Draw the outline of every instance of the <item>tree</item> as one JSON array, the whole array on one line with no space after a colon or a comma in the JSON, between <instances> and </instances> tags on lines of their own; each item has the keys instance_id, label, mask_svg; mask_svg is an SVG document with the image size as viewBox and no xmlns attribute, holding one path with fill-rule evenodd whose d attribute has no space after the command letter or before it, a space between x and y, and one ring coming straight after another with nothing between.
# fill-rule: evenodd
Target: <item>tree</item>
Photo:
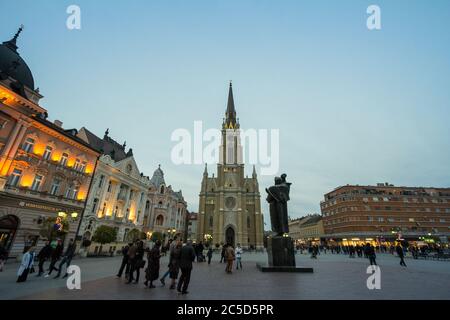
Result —
<instances>
[{"instance_id":1,"label":"tree","mask_svg":"<svg viewBox=\"0 0 450 320\"><path fill-rule=\"evenodd\" d=\"M133 229L127 233L125 241L126 240L128 242L135 242L136 240L140 240L141 232L137 229Z\"/></svg>"},{"instance_id":2,"label":"tree","mask_svg":"<svg viewBox=\"0 0 450 320\"><path fill-rule=\"evenodd\" d=\"M158 240L162 241L163 240L163 236L161 232L153 232L151 238L152 241L155 242Z\"/></svg>"},{"instance_id":3,"label":"tree","mask_svg":"<svg viewBox=\"0 0 450 320\"><path fill-rule=\"evenodd\" d=\"M62 218L61 217L61 221L62 227L60 231L59 228L55 226L57 220L53 217L47 217L42 223L41 229L39 231L40 236L49 240L50 241L56 238L60 237L64 237L68 232L69 228L69 224L67 220Z\"/></svg>"},{"instance_id":4,"label":"tree","mask_svg":"<svg viewBox=\"0 0 450 320\"><path fill-rule=\"evenodd\" d=\"M117 237L117 229L107 226L104 225L100 226L96 229L92 238L93 241L98 242L101 244L100 248L99 253L100 254L102 250L102 245L104 244L110 243L115 241Z\"/></svg>"}]
</instances>

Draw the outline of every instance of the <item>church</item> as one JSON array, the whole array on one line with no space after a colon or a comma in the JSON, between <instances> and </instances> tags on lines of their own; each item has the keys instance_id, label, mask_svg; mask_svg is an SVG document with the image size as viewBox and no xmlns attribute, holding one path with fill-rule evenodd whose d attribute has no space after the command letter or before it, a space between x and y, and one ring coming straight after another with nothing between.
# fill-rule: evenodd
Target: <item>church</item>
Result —
<instances>
[{"instance_id":1,"label":"church","mask_svg":"<svg viewBox=\"0 0 450 320\"><path fill-rule=\"evenodd\" d=\"M217 176L209 176L206 165L203 175L199 197L198 225L197 240L217 244L229 243L235 247L239 242L243 248L253 249L263 249L263 233L264 225L261 207L259 188L256 171L253 165L252 177L245 175L240 134L240 127L239 120L236 116L232 85L230 82L227 106L222 125L222 134L219 155L219 162L217 166Z\"/></svg>"}]
</instances>

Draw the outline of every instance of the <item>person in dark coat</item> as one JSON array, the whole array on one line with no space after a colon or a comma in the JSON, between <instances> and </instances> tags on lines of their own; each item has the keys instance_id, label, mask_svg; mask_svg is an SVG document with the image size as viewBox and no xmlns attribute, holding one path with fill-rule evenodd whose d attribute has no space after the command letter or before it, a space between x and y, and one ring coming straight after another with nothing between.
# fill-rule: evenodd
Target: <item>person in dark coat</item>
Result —
<instances>
[{"instance_id":1,"label":"person in dark coat","mask_svg":"<svg viewBox=\"0 0 450 320\"><path fill-rule=\"evenodd\" d=\"M396 250L398 257L399 255L400 261L400 265L404 267L408 267L407 266L404 260L404 253L403 248L399 242L396 246Z\"/></svg>"},{"instance_id":2,"label":"person in dark coat","mask_svg":"<svg viewBox=\"0 0 450 320\"><path fill-rule=\"evenodd\" d=\"M122 274L125 268L125 274L127 278L128 276L130 267L128 253L129 248L132 246L132 243L127 244L122 250L122 260L121 265L119 271L117 275L118 278L121 278Z\"/></svg>"},{"instance_id":3,"label":"person in dark coat","mask_svg":"<svg viewBox=\"0 0 450 320\"><path fill-rule=\"evenodd\" d=\"M189 285L192 268L192 262L195 260L196 256L195 252L190 241L180 250L180 261L179 263L181 271L181 275L177 287L177 291L183 294L187 294L188 285Z\"/></svg>"},{"instance_id":4,"label":"person in dark coat","mask_svg":"<svg viewBox=\"0 0 450 320\"><path fill-rule=\"evenodd\" d=\"M158 279L159 277L160 261L161 253L160 248L161 250L161 241L159 240L158 239L152 249L148 252L147 256L148 264L146 271L146 277L145 286L149 283L148 287L151 288L155 288L154 284L153 286L153 281Z\"/></svg>"},{"instance_id":5,"label":"person in dark coat","mask_svg":"<svg viewBox=\"0 0 450 320\"><path fill-rule=\"evenodd\" d=\"M140 269L144 267L145 261L143 260L144 254L144 246L142 241L138 240L137 240L135 245L131 248L129 250L130 260L130 272L129 276L128 281L127 283L131 283L134 279L134 272L136 272L136 278L134 282L136 285L139 281L140 273Z\"/></svg>"},{"instance_id":6,"label":"person in dark coat","mask_svg":"<svg viewBox=\"0 0 450 320\"><path fill-rule=\"evenodd\" d=\"M39 252L37 256L38 258L39 263L38 264L38 272L37 277L40 277L44 272L44 264L47 259L49 259L52 253L52 248L50 244L50 241L46 241L44 246Z\"/></svg>"},{"instance_id":7,"label":"person in dark coat","mask_svg":"<svg viewBox=\"0 0 450 320\"><path fill-rule=\"evenodd\" d=\"M5 247L0 243L0 272L2 272L4 267L4 263L6 262L8 255L8 253Z\"/></svg>"},{"instance_id":8,"label":"person in dark coat","mask_svg":"<svg viewBox=\"0 0 450 320\"><path fill-rule=\"evenodd\" d=\"M175 284L178 277L179 271L180 256L181 254L182 243L181 239L180 239L176 241L176 244L174 248L170 251L170 255L169 266L170 277L172 281L171 284L170 289L175 289Z\"/></svg>"},{"instance_id":9,"label":"person in dark coat","mask_svg":"<svg viewBox=\"0 0 450 320\"><path fill-rule=\"evenodd\" d=\"M225 255L226 247L225 243L222 247L221 254L221 258L220 263L225 262Z\"/></svg>"},{"instance_id":10,"label":"person in dark coat","mask_svg":"<svg viewBox=\"0 0 450 320\"><path fill-rule=\"evenodd\" d=\"M377 265L376 260L376 256L374 247L369 243L367 243L365 249L365 254L369 259L371 265Z\"/></svg>"},{"instance_id":11,"label":"person in dark coat","mask_svg":"<svg viewBox=\"0 0 450 320\"><path fill-rule=\"evenodd\" d=\"M209 246L207 254L208 260L208 265L210 265L213 253L213 248L212 250L211 246Z\"/></svg>"},{"instance_id":12,"label":"person in dark coat","mask_svg":"<svg viewBox=\"0 0 450 320\"><path fill-rule=\"evenodd\" d=\"M68 276L67 269L69 267L74 256L76 251L76 245L73 239L70 239L68 246L62 260L61 261L59 265L58 272L55 278L59 278L64 264L66 264L66 272L63 278L65 278Z\"/></svg>"},{"instance_id":13,"label":"person in dark coat","mask_svg":"<svg viewBox=\"0 0 450 320\"><path fill-rule=\"evenodd\" d=\"M58 270L55 266L57 262L60 258L63 252L63 247L62 242L59 238L57 241L56 247L52 250L51 257L51 262L49 267L48 272L45 276L45 277L49 277L53 270L59 271Z\"/></svg>"}]
</instances>

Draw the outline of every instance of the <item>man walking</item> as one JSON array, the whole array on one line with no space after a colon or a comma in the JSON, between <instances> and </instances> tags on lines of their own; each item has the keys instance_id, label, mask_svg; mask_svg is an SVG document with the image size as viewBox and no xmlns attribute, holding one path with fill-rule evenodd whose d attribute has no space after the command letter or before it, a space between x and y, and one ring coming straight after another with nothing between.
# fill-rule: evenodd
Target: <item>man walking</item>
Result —
<instances>
[{"instance_id":1,"label":"man walking","mask_svg":"<svg viewBox=\"0 0 450 320\"><path fill-rule=\"evenodd\" d=\"M241 270L242 270L242 266L241 257L243 250L240 245L239 242L235 251L236 259L236 270L238 270L240 265Z\"/></svg>"},{"instance_id":2,"label":"man walking","mask_svg":"<svg viewBox=\"0 0 450 320\"><path fill-rule=\"evenodd\" d=\"M369 258L370 264L371 265L377 265L376 260L376 256L374 248L370 243L368 243L366 244L365 253L368 258Z\"/></svg>"},{"instance_id":3,"label":"man walking","mask_svg":"<svg viewBox=\"0 0 450 320\"><path fill-rule=\"evenodd\" d=\"M54 248L52 245L51 262L48 271L48 272L45 276L45 277L49 277L53 270L54 270L58 271L59 270L55 267L56 263L60 258L63 251L63 247L62 243L60 239L59 238L56 242L56 246Z\"/></svg>"},{"instance_id":4,"label":"man walking","mask_svg":"<svg viewBox=\"0 0 450 320\"><path fill-rule=\"evenodd\" d=\"M44 246L39 252L37 257L38 257L39 264L38 265L38 272L37 277L40 277L44 272L44 267L43 267L46 260L50 258L52 252L52 248L49 241L46 241Z\"/></svg>"},{"instance_id":5,"label":"man walking","mask_svg":"<svg viewBox=\"0 0 450 320\"><path fill-rule=\"evenodd\" d=\"M225 251L225 258L227 263L226 270L227 273L231 274L232 272L233 261L235 260L235 253L234 249L231 244L228 244Z\"/></svg>"},{"instance_id":6,"label":"man walking","mask_svg":"<svg viewBox=\"0 0 450 320\"><path fill-rule=\"evenodd\" d=\"M181 275L177 287L177 291L183 294L187 294L188 285L189 285L192 268L192 263L195 259L196 255L194 250L190 241L181 249L180 255L180 259L179 263L181 271Z\"/></svg>"},{"instance_id":7,"label":"man walking","mask_svg":"<svg viewBox=\"0 0 450 320\"><path fill-rule=\"evenodd\" d=\"M213 250L211 246L212 245L210 245L207 252L208 261L208 265L212 264L211 263L212 256L213 254Z\"/></svg>"},{"instance_id":8,"label":"man walking","mask_svg":"<svg viewBox=\"0 0 450 320\"><path fill-rule=\"evenodd\" d=\"M127 244L122 250L122 260L121 265L119 271L117 275L118 278L121 278L122 274L125 268L125 277L127 278L129 273L130 267L129 259L128 254L129 249L132 245L132 243Z\"/></svg>"},{"instance_id":9,"label":"man walking","mask_svg":"<svg viewBox=\"0 0 450 320\"><path fill-rule=\"evenodd\" d=\"M59 265L58 272L55 278L59 278L60 277L63 265L66 264L66 272L63 278L66 278L68 275L67 270L71 263L71 261L73 257L75 254L76 248L76 244L75 244L73 239L70 239L69 244L63 257Z\"/></svg>"},{"instance_id":10,"label":"man walking","mask_svg":"<svg viewBox=\"0 0 450 320\"><path fill-rule=\"evenodd\" d=\"M404 260L404 253L403 248L400 243L397 243L396 250L398 257L399 255L400 261L400 265L404 267L408 267L407 266Z\"/></svg>"}]
</instances>

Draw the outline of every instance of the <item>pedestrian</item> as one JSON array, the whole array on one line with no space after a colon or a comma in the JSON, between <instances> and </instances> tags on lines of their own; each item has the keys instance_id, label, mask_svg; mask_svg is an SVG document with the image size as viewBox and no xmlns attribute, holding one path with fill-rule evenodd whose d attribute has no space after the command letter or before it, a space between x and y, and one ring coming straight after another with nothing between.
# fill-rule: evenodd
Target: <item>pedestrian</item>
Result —
<instances>
[{"instance_id":1,"label":"pedestrian","mask_svg":"<svg viewBox=\"0 0 450 320\"><path fill-rule=\"evenodd\" d=\"M180 266L180 257L181 253L182 243L181 239L173 242L177 242L176 243L173 249L170 253L169 264L169 269L170 273L171 283L170 289L175 289L176 280L177 280L179 272Z\"/></svg>"},{"instance_id":2,"label":"pedestrian","mask_svg":"<svg viewBox=\"0 0 450 320\"><path fill-rule=\"evenodd\" d=\"M25 282L27 279L28 274L30 274L34 272L34 265L35 251L35 247L31 246L23 256L17 274L18 277L17 282Z\"/></svg>"},{"instance_id":3,"label":"pedestrian","mask_svg":"<svg viewBox=\"0 0 450 320\"><path fill-rule=\"evenodd\" d=\"M140 273L140 269L144 267L145 265L145 260L143 259L144 253L143 241L137 240L133 246L128 250L131 251L130 256L130 274L128 280L128 284L134 281L136 285L139 281ZM136 271L136 277L134 280L134 274Z\"/></svg>"},{"instance_id":4,"label":"pedestrian","mask_svg":"<svg viewBox=\"0 0 450 320\"><path fill-rule=\"evenodd\" d=\"M235 252L236 258L236 270L238 270L240 265L241 271L242 269L242 263L241 258L243 251L243 250L238 242Z\"/></svg>"},{"instance_id":5,"label":"pedestrian","mask_svg":"<svg viewBox=\"0 0 450 320\"><path fill-rule=\"evenodd\" d=\"M208 261L208 265L210 265L213 253L213 250L211 246L209 246L207 253Z\"/></svg>"},{"instance_id":6,"label":"pedestrian","mask_svg":"<svg viewBox=\"0 0 450 320\"><path fill-rule=\"evenodd\" d=\"M377 265L376 260L376 255L374 247L369 243L367 243L365 249L365 255L369 258L370 264L371 265Z\"/></svg>"},{"instance_id":7,"label":"pedestrian","mask_svg":"<svg viewBox=\"0 0 450 320\"><path fill-rule=\"evenodd\" d=\"M4 267L4 265L7 259L8 255L8 253L6 249L3 245L4 244L0 244L0 272L2 272Z\"/></svg>"},{"instance_id":8,"label":"pedestrian","mask_svg":"<svg viewBox=\"0 0 450 320\"><path fill-rule=\"evenodd\" d=\"M169 259L170 261L170 256L172 253L177 244L177 236L175 236L173 241L171 240L169 240L170 244L169 249ZM162 286L165 286L165 278L170 275L170 264L169 262L169 267L167 271L165 272L163 276L160 280L160 281L162 284Z\"/></svg>"},{"instance_id":9,"label":"pedestrian","mask_svg":"<svg viewBox=\"0 0 450 320\"><path fill-rule=\"evenodd\" d=\"M121 265L119 271L117 275L118 278L121 278L122 274L125 268L125 277L128 278L128 276L130 268L129 258L128 254L129 248L134 244L130 243L123 248L122 249L121 254L122 252L122 260Z\"/></svg>"},{"instance_id":10,"label":"pedestrian","mask_svg":"<svg viewBox=\"0 0 450 320\"><path fill-rule=\"evenodd\" d=\"M222 247L221 254L221 258L220 263L225 262L225 255L226 247L225 243Z\"/></svg>"},{"instance_id":11,"label":"pedestrian","mask_svg":"<svg viewBox=\"0 0 450 320\"><path fill-rule=\"evenodd\" d=\"M185 246L181 248L180 254L179 267L180 265L181 275L177 287L177 291L182 294L188 294L187 290L189 285L192 268L192 263L195 259L196 255L194 250L190 241L185 245Z\"/></svg>"},{"instance_id":12,"label":"pedestrian","mask_svg":"<svg viewBox=\"0 0 450 320\"><path fill-rule=\"evenodd\" d=\"M150 288L155 288L154 284L153 286L153 281L158 279L159 277L160 261L161 254L160 250L161 246L161 241L159 240L158 239L152 249L148 252L147 256L148 266L147 264L146 274L146 278L145 285L149 287Z\"/></svg>"},{"instance_id":13,"label":"pedestrian","mask_svg":"<svg viewBox=\"0 0 450 320\"><path fill-rule=\"evenodd\" d=\"M38 272L37 277L40 277L44 272L44 265L45 261L49 259L51 256L52 252L52 248L50 244L50 241L46 240L45 243L44 247L40 250L37 256L39 262L38 267Z\"/></svg>"},{"instance_id":14,"label":"pedestrian","mask_svg":"<svg viewBox=\"0 0 450 320\"><path fill-rule=\"evenodd\" d=\"M58 268L58 272L57 275L53 278L59 278L64 264L66 264L66 270L65 275L62 277L65 278L68 276L67 270L71 263L72 259L75 254L76 249L76 245L73 239L70 239L68 246L60 263Z\"/></svg>"},{"instance_id":15,"label":"pedestrian","mask_svg":"<svg viewBox=\"0 0 450 320\"><path fill-rule=\"evenodd\" d=\"M195 247L197 259L197 262L204 262L204 258L203 253L204 247L202 241L200 241L198 245Z\"/></svg>"},{"instance_id":16,"label":"pedestrian","mask_svg":"<svg viewBox=\"0 0 450 320\"><path fill-rule=\"evenodd\" d=\"M227 273L231 274L232 272L233 262L235 259L235 253L234 249L231 244L228 244L226 248L225 254L225 258L227 263L226 270Z\"/></svg>"},{"instance_id":17,"label":"pedestrian","mask_svg":"<svg viewBox=\"0 0 450 320\"><path fill-rule=\"evenodd\" d=\"M407 266L404 260L404 253L403 248L400 243L397 243L396 248L397 255L399 256L400 260L400 265L404 267L408 267Z\"/></svg>"},{"instance_id":18,"label":"pedestrian","mask_svg":"<svg viewBox=\"0 0 450 320\"><path fill-rule=\"evenodd\" d=\"M58 271L58 267L57 269L55 266L57 262L60 258L62 254L63 250L62 240L58 239L57 238L56 242L52 242L52 249L50 266L49 267L48 272L45 276L46 278L50 276L50 275L53 271L54 270Z\"/></svg>"}]
</instances>

